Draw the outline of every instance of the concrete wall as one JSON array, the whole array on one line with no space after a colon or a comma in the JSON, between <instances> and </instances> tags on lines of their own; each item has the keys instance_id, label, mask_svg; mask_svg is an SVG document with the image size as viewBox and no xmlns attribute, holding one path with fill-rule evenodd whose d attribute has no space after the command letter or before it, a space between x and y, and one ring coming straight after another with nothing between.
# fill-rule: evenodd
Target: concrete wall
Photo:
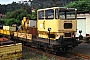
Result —
<instances>
[{"instance_id":1,"label":"concrete wall","mask_svg":"<svg viewBox=\"0 0 90 60\"><path fill-rule=\"evenodd\" d=\"M82 34L85 38L86 36L86 34L90 34L90 14L78 14L77 17L78 18L77 21L77 32L76 37L80 36L79 35L79 30L82 30Z\"/></svg>"},{"instance_id":2,"label":"concrete wall","mask_svg":"<svg viewBox=\"0 0 90 60\"><path fill-rule=\"evenodd\" d=\"M86 18L86 34L90 34L90 16L89 16L87 17Z\"/></svg>"},{"instance_id":3,"label":"concrete wall","mask_svg":"<svg viewBox=\"0 0 90 60\"><path fill-rule=\"evenodd\" d=\"M78 37L80 35L79 30L82 30L82 34L85 38L86 34L86 19L84 18L80 19L77 19L77 30L76 37Z\"/></svg>"}]
</instances>

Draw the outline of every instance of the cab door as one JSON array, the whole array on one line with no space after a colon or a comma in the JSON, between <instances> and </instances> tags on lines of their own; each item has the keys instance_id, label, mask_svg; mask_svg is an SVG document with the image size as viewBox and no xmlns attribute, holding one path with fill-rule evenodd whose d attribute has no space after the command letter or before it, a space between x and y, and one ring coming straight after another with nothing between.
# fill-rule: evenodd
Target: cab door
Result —
<instances>
[{"instance_id":1,"label":"cab door","mask_svg":"<svg viewBox=\"0 0 90 60\"><path fill-rule=\"evenodd\" d=\"M48 27L49 29L50 27L52 32L54 29L55 24L56 26L54 16L54 9L48 9L46 10L45 11L45 22L44 20L45 26L45 31L48 31ZM54 30L54 32L55 32L55 31Z\"/></svg>"},{"instance_id":2,"label":"cab door","mask_svg":"<svg viewBox=\"0 0 90 60\"><path fill-rule=\"evenodd\" d=\"M37 18L38 16L37 20L37 23L38 31L45 31L45 17L44 10L40 10L42 11L38 11L37 15L38 13Z\"/></svg>"},{"instance_id":3,"label":"cab door","mask_svg":"<svg viewBox=\"0 0 90 60\"><path fill-rule=\"evenodd\" d=\"M38 30L41 31L48 31L48 28L52 28L52 27L54 24L53 19L54 21L54 9L47 9L39 11L38 12Z\"/></svg>"},{"instance_id":4,"label":"cab door","mask_svg":"<svg viewBox=\"0 0 90 60\"><path fill-rule=\"evenodd\" d=\"M51 32L58 32L59 21L57 16L56 18L56 13L57 13L59 12L55 12L59 10L54 9L48 9L46 10L45 11L45 31L48 31L48 28L51 28ZM57 15L58 15L59 14L57 14Z\"/></svg>"},{"instance_id":5,"label":"cab door","mask_svg":"<svg viewBox=\"0 0 90 60\"><path fill-rule=\"evenodd\" d=\"M38 11L38 21L37 28L38 26L38 31L43 31L48 32L48 28L51 28L51 32L58 32L58 25L59 27L58 23L59 25L58 19L55 18L55 9L48 9L44 10Z\"/></svg>"}]
</instances>

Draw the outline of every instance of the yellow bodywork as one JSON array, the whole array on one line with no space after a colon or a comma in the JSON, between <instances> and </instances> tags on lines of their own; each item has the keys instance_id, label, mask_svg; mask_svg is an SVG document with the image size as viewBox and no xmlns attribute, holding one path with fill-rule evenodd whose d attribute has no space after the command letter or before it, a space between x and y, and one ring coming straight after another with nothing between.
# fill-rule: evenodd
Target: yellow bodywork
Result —
<instances>
[{"instance_id":1,"label":"yellow bodywork","mask_svg":"<svg viewBox=\"0 0 90 60\"><path fill-rule=\"evenodd\" d=\"M16 43L18 44L14 44L8 45L0 46L0 55L3 54L13 53L17 52L21 52L22 50L22 44L20 43Z\"/></svg>"},{"instance_id":2,"label":"yellow bodywork","mask_svg":"<svg viewBox=\"0 0 90 60\"><path fill-rule=\"evenodd\" d=\"M24 30L28 29L29 25L29 18L28 20L25 16L24 18L23 16L22 25L23 30Z\"/></svg>"},{"instance_id":3,"label":"yellow bodywork","mask_svg":"<svg viewBox=\"0 0 90 60\"><path fill-rule=\"evenodd\" d=\"M14 26L3 26L3 30L15 31L16 31L16 27Z\"/></svg>"},{"instance_id":4,"label":"yellow bodywork","mask_svg":"<svg viewBox=\"0 0 90 60\"><path fill-rule=\"evenodd\" d=\"M38 30L40 31L44 31L48 32L48 28L52 28L51 32L58 32L58 27L55 26L59 26L59 21L55 19L51 20L38 20Z\"/></svg>"},{"instance_id":5,"label":"yellow bodywork","mask_svg":"<svg viewBox=\"0 0 90 60\"><path fill-rule=\"evenodd\" d=\"M23 38L28 40L32 40L32 34L30 34L23 32L14 32L14 36L16 37Z\"/></svg>"},{"instance_id":6,"label":"yellow bodywork","mask_svg":"<svg viewBox=\"0 0 90 60\"><path fill-rule=\"evenodd\" d=\"M44 11L44 13L46 12L45 11L45 10L52 9L54 10L54 18L52 19L48 19L46 20L45 18L45 13L44 15L44 18L39 20L38 14L40 13L37 13L37 21L38 33L38 37L43 38L48 38L46 39L50 38L48 36L49 33L48 28L51 28L50 34L54 35L55 37L50 39L54 40L59 39L60 36L63 36L65 39L65 34L70 33L72 35L74 31L74 34L76 34L77 24L77 19L72 20L74 19L70 20L62 20L59 18L55 18L55 9L58 9L56 8L47 8L45 9L41 9L36 12L43 11ZM72 28L66 29L64 27L65 22L66 23L71 23L72 24ZM70 35L69 37L71 37Z\"/></svg>"},{"instance_id":7,"label":"yellow bodywork","mask_svg":"<svg viewBox=\"0 0 90 60\"><path fill-rule=\"evenodd\" d=\"M8 30L6 30L0 29L0 34L10 35L14 33Z\"/></svg>"},{"instance_id":8,"label":"yellow bodywork","mask_svg":"<svg viewBox=\"0 0 90 60\"><path fill-rule=\"evenodd\" d=\"M50 34L55 34L55 32L58 32L59 27L55 27L58 26L59 26L59 21L55 19L53 20L38 20L38 26L37 24L38 28L39 31L37 32L39 33L39 37L46 38L48 38L48 28L52 28L50 32L52 33Z\"/></svg>"},{"instance_id":9,"label":"yellow bodywork","mask_svg":"<svg viewBox=\"0 0 90 60\"><path fill-rule=\"evenodd\" d=\"M15 60L15 56L17 58L21 58L22 56L22 44L20 43L15 43L17 44L13 44L0 46L0 56L2 56L0 59L1 60Z\"/></svg>"},{"instance_id":10,"label":"yellow bodywork","mask_svg":"<svg viewBox=\"0 0 90 60\"><path fill-rule=\"evenodd\" d=\"M58 39L60 36L61 35L65 36L64 35L64 33L70 33L75 32L76 35L76 30L77 26L76 25L77 21L75 20L71 20L69 21L65 20L67 21L61 20L63 21L59 20L53 19L55 20L46 20L48 21L42 20L38 20L38 26L37 24L38 28L38 36L44 38L48 38L48 32L49 34L48 30L49 26L51 29L50 34L54 34L55 35L55 39L54 37L53 40ZM64 25L63 27L64 23L72 23L73 25L74 26L70 29L64 29Z\"/></svg>"}]
</instances>

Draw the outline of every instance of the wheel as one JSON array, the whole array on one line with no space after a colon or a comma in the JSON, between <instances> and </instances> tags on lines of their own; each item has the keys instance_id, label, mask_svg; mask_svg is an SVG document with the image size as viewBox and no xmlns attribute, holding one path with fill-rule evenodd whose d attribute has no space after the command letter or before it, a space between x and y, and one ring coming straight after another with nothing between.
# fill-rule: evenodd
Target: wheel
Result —
<instances>
[{"instance_id":1,"label":"wheel","mask_svg":"<svg viewBox=\"0 0 90 60\"><path fill-rule=\"evenodd\" d=\"M45 52L50 53L51 55L52 51L47 47L44 47Z\"/></svg>"},{"instance_id":2,"label":"wheel","mask_svg":"<svg viewBox=\"0 0 90 60\"><path fill-rule=\"evenodd\" d=\"M79 37L79 40L83 40L83 36L81 34Z\"/></svg>"}]
</instances>

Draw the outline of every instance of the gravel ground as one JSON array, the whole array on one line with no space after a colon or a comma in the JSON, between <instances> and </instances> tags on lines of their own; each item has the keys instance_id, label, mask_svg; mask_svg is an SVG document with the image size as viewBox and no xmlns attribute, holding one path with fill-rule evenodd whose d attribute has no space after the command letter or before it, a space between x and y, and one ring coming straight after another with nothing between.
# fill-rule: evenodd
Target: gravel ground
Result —
<instances>
[{"instance_id":1,"label":"gravel ground","mask_svg":"<svg viewBox=\"0 0 90 60\"><path fill-rule=\"evenodd\" d=\"M59 59L55 56L50 56L52 57L48 56L47 56L44 54L37 52L31 50L26 48L23 48L23 56L22 54L23 58L24 59L17 59L20 60L61 60L63 59ZM67 54L64 53L64 54L66 58L66 55L69 57L70 55L71 58L69 59L67 60L87 60L89 59L84 59L80 57L76 56L77 57L72 56L72 58L71 55L72 54Z\"/></svg>"},{"instance_id":2,"label":"gravel ground","mask_svg":"<svg viewBox=\"0 0 90 60\"><path fill-rule=\"evenodd\" d=\"M80 54L90 55L90 43L82 43L80 44L72 50L74 51L72 52L82 53Z\"/></svg>"},{"instance_id":3,"label":"gravel ground","mask_svg":"<svg viewBox=\"0 0 90 60\"><path fill-rule=\"evenodd\" d=\"M59 60L54 56L50 57L46 56L45 55L31 50L26 48L23 48L23 59L28 60Z\"/></svg>"},{"instance_id":4,"label":"gravel ground","mask_svg":"<svg viewBox=\"0 0 90 60\"><path fill-rule=\"evenodd\" d=\"M23 50L22 55L23 53L22 57L24 58L20 59L16 59L19 60L58 60L60 59L56 58L56 56L51 56L53 57L47 56L44 54L39 53L31 50L27 48L23 47ZM76 46L73 50L73 52L79 53L87 55L90 55L90 44L84 43L79 44L77 47ZM71 60L90 60L90 59L85 59L78 57L73 57L72 55L72 59L68 59ZM70 55L70 57L71 57L70 53L68 56ZM60 60L62 60L61 58Z\"/></svg>"}]
</instances>

